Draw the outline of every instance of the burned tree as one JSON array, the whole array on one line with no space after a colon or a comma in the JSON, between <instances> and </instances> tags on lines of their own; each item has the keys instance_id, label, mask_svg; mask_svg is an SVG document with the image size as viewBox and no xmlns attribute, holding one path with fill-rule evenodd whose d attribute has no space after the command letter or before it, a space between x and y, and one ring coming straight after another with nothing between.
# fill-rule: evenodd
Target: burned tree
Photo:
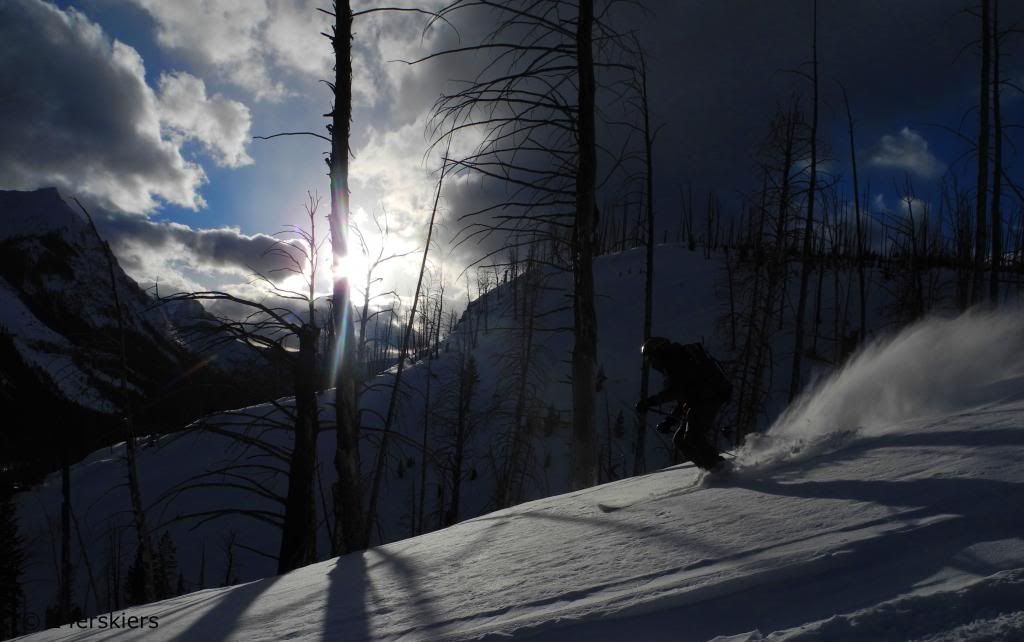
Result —
<instances>
[{"instance_id":1,"label":"burned tree","mask_svg":"<svg viewBox=\"0 0 1024 642\"><path fill-rule=\"evenodd\" d=\"M755 213L752 265L744 272L746 303L741 304L747 332L743 339L737 374L736 425L737 439L755 429L771 384L773 357L770 341L775 332L783 327L783 307L789 272L787 257L794 217L792 212L797 181L797 162L807 151L801 131L807 124L794 98L790 105L776 113L760 154L762 158L762 184Z\"/></svg>"},{"instance_id":2,"label":"burned tree","mask_svg":"<svg viewBox=\"0 0 1024 642\"><path fill-rule=\"evenodd\" d=\"M494 253L505 251L508 245L527 245L543 240L567 247L573 279L574 344L571 356L573 412L573 455L571 486L578 489L597 482L598 457L595 415L597 363L597 331L592 264L596 249L596 213L597 153L595 96L597 88L595 69L617 64L595 61L595 40L607 45L616 39L603 18L595 16L593 0L562 0L540 3L523 0L455 0L437 13L447 21L466 11L484 11L497 25L491 33L475 44L440 51L417 62L437 57L486 53L491 55L478 75L459 90L442 96L436 104L433 133L438 141L461 135L479 135L482 140L473 151L455 160L457 168L506 185L511 195L500 204L461 214L465 223L459 243L506 234L511 241Z\"/></svg>"},{"instance_id":3,"label":"burned tree","mask_svg":"<svg viewBox=\"0 0 1024 642\"><path fill-rule=\"evenodd\" d=\"M279 574L316 562L317 514L315 496L317 460L316 442L319 431L319 371L318 346L321 329L317 317L317 284L323 265L325 239L319 237L316 224L320 197L310 194L305 207L309 229L290 227L281 239L265 252L280 260L282 265L266 274L255 274L254 281L263 285L273 303L248 299L227 292L209 291L177 294L164 298L164 302L185 300L222 302L240 307L248 313L239 320L221 317L216 324L193 327L194 333L208 337L207 347L231 341L251 347L274 366L283 366L289 370L295 399L293 412L274 402L275 408L291 421L274 420L268 415L261 421L275 423L292 431L294 440L290 452L229 428L200 424L200 429L211 430L267 453L273 460L287 464L288 491L284 499L279 498L265 486L241 475L244 469L220 469L187 480L173 490L174 494L220 484L237 487L237 483L211 481L211 475L231 478L240 481L243 487L283 505L283 517L254 512L245 513L280 526L282 533L277 561ZM301 291L288 289L274 280L270 274L282 272L301 276L305 288ZM212 513L182 516L204 520L224 513ZM298 304L301 311L290 309L289 304Z\"/></svg>"},{"instance_id":4,"label":"burned tree","mask_svg":"<svg viewBox=\"0 0 1024 642\"><path fill-rule=\"evenodd\" d=\"M796 313L794 337L794 349L789 396L791 401L795 398L802 385L801 369L805 337L804 320L808 296L807 291L811 268L811 261L815 207L817 196L817 166L818 162L817 145L819 118L819 95L817 25L817 0L813 2L812 44L812 71L810 75L813 90L812 109L812 117L810 125L810 174L807 192L807 210L803 234L801 261L800 287Z\"/></svg>"},{"instance_id":5,"label":"burned tree","mask_svg":"<svg viewBox=\"0 0 1024 642\"><path fill-rule=\"evenodd\" d=\"M992 48L991 27L991 0L981 0L981 12L980 16L981 28L980 42L981 46L981 57L979 91L977 154L977 182L976 186L974 270L971 301L976 305L984 300L984 274L987 249L987 207L989 160L990 105L991 79L991 52Z\"/></svg>"}]
</instances>

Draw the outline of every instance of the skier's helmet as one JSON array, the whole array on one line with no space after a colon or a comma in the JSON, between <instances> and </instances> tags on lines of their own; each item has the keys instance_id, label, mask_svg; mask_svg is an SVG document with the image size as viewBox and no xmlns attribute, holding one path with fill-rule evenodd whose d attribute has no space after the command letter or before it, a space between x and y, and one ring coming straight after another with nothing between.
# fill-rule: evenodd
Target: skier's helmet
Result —
<instances>
[{"instance_id":1,"label":"skier's helmet","mask_svg":"<svg viewBox=\"0 0 1024 642\"><path fill-rule=\"evenodd\" d=\"M662 337L651 337L642 345L641 352L645 359L649 359L657 355L663 354L666 349L671 345L671 341L669 339Z\"/></svg>"}]
</instances>

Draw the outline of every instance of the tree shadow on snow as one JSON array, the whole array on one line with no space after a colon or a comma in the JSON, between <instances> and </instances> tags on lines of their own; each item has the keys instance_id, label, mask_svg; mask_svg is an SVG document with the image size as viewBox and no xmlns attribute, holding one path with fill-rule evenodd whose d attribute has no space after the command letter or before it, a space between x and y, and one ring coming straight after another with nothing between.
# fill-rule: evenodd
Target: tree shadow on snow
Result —
<instances>
[{"instance_id":1,"label":"tree shadow on snow","mask_svg":"<svg viewBox=\"0 0 1024 642\"><path fill-rule=\"evenodd\" d=\"M242 614L280 579L280 575L221 590L209 590L197 600L195 594L189 594L160 603L168 608L159 608L150 614L159 617L160 627L155 633L176 628L176 620L189 617L193 611L203 608L212 603L200 616L191 621L183 631L174 633L174 639L219 642L226 640L236 633ZM128 630L120 635L132 640L145 637L145 628L140 636L140 630Z\"/></svg>"},{"instance_id":2,"label":"tree shadow on snow","mask_svg":"<svg viewBox=\"0 0 1024 642\"><path fill-rule=\"evenodd\" d=\"M321 639L325 642L340 640L365 640L370 638L370 629L369 622L371 605L378 601L372 582L367 572L367 550L342 556L336 559L333 568L327 573L325 611L323 618Z\"/></svg>"},{"instance_id":3,"label":"tree shadow on snow","mask_svg":"<svg viewBox=\"0 0 1024 642\"><path fill-rule=\"evenodd\" d=\"M388 620L388 634L398 636L429 631L431 637L443 636L447 621L442 613L432 606L435 600L424 577L430 574L431 569L420 568L388 546L381 546L363 552L342 557L328 574L326 612L323 623L322 640L326 642L340 640L365 640L378 635L373 632L373 619L378 618L383 622ZM386 590L378 592L373 577L382 588L393 578L395 586L387 586ZM402 622L407 616L402 612L409 612L408 622Z\"/></svg>"}]
</instances>

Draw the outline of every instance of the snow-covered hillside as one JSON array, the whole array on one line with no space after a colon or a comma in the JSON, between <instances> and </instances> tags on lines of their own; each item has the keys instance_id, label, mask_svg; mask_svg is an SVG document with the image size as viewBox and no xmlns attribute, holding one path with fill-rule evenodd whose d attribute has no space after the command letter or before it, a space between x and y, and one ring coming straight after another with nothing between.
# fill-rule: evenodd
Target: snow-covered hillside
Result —
<instances>
[{"instance_id":1,"label":"snow-covered hillside","mask_svg":"<svg viewBox=\"0 0 1024 642\"><path fill-rule=\"evenodd\" d=\"M926 321L866 350L840 373L811 391L763 437L738 454L733 475L702 480L687 464L498 511L443 530L235 587L204 590L126 612L158 625L137 634L140 640L339 640L384 639L447 640L517 637L593 640L1018 640L1024 638L1024 419L1024 337L1017 312ZM33 641L122 639L131 632L64 627L25 638Z\"/></svg>"},{"instance_id":2,"label":"snow-covered hillside","mask_svg":"<svg viewBox=\"0 0 1024 642\"><path fill-rule=\"evenodd\" d=\"M495 494L513 422L519 364L513 361L521 328L512 309L529 288L507 283L474 302L435 360L419 362L406 369L395 432L389 440L387 474L383 481L375 541L387 542L441 527L451 506L451 459L458 371L469 354L476 360L478 380L468 414L458 520L496 509ZM262 438L274 447L290 448L290 433L280 429L281 406L266 404L206 418L196 429L153 441L140 451L139 468L144 500L150 505L155 533L169 532L178 549L178 567L187 590L264 577L274 572L279 535L275 527L252 513L280 514L281 505L266 494L286 489L285 464L259 449L247 448L218 432L197 429L202 425ZM567 357L572 333L554 330L571 326L571 311L564 306L569 275L561 272L532 283L538 312L547 311L535 333L524 415L523 469L513 503L568 491L570 391ZM601 258L596 265L600 283L598 311L602 329L600 356L606 379L599 401L603 466L617 478L633 468L631 449L637 431L631 410L639 392L642 292L641 253L637 251ZM75 600L88 614L119 602L109 594L105 576L132 563L135 548L124 478L123 445L97 451L73 468L71 483L75 514L86 550L74 556L76 567L84 571L87 557L94 568L93 583L85 572L76 573ZM665 277L658 281L659 313L654 330L683 341L707 340L717 352L715 328L721 309L715 292L722 264L675 246L662 246L658 253L658 268ZM61 479L55 475L19 498L21 527L30 548L24 583L30 610L41 613L54 598L56 584L51 560L61 500ZM364 471L373 470L382 421L388 404L393 373L381 375L363 398L365 434L363 453ZM330 503L334 434L327 430L320 435L320 552L328 551L328 520L321 509ZM647 465L651 470L670 463L666 438L647 429ZM333 391L321 394L322 425L333 424ZM209 521L179 517L220 510L235 511ZM238 473L260 484L255 493L238 488ZM628 421L620 434L611 430L620 411ZM425 458L420 448L426 424L429 449ZM431 386L429 414L424 404L428 378Z\"/></svg>"}]
</instances>

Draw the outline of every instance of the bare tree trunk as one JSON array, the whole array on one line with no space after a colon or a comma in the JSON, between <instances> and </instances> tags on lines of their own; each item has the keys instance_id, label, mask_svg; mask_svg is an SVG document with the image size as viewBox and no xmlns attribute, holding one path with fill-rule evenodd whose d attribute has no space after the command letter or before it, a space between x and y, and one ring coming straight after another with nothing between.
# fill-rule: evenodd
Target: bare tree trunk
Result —
<instances>
[{"instance_id":1,"label":"bare tree trunk","mask_svg":"<svg viewBox=\"0 0 1024 642\"><path fill-rule=\"evenodd\" d=\"M424 402L424 410L422 432L422 439L420 451L420 487L418 507L416 518L416 534L425 532L424 522L425 508L425 488L427 480L427 444L429 436L431 400L431 381L433 377L432 368L433 362L428 360L427 367L426 384Z\"/></svg>"},{"instance_id":2,"label":"bare tree trunk","mask_svg":"<svg viewBox=\"0 0 1024 642\"><path fill-rule=\"evenodd\" d=\"M992 40L993 70L992 93L994 127L993 138L994 156L992 206L991 212L992 230L992 249L990 289L990 302L994 306L999 304L999 282L1003 251L1001 199L1002 149L1002 122L1000 98L1000 56L999 9L999 0L993 0L993 19Z\"/></svg>"},{"instance_id":3,"label":"bare tree trunk","mask_svg":"<svg viewBox=\"0 0 1024 642\"><path fill-rule=\"evenodd\" d=\"M359 412L357 398L354 327L351 321L351 308L349 275L342 270L348 251L348 234L350 210L348 181L349 165L349 138L351 122L352 74L351 53L352 31L352 15L350 0L337 0L334 4L335 22L332 40L335 60L334 104L330 116L331 152L329 160L331 189L331 211L329 221L333 260L333 325L335 341L329 365L334 369L336 444L334 462L337 478L334 496L335 531L334 554L341 554L365 547L359 444Z\"/></svg>"},{"instance_id":4,"label":"bare tree trunk","mask_svg":"<svg viewBox=\"0 0 1024 642\"><path fill-rule=\"evenodd\" d=\"M753 285L747 331L742 352L741 374L736 404L737 410L734 439L737 445L753 425L757 392L760 383L754 374L759 371L759 364L755 361L752 368L751 361L755 351L754 346L759 337L755 336L760 325L758 311L762 306L761 291L764 256L763 244L768 195L769 172L767 166L764 170L762 187L759 204L758 222L756 236L752 236L754 247L754 262ZM765 315L769 306L765 306Z\"/></svg>"},{"instance_id":5,"label":"bare tree trunk","mask_svg":"<svg viewBox=\"0 0 1024 642\"><path fill-rule=\"evenodd\" d=\"M818 90L817 21L817 0L814 0L813 12L812 58L813 104L812 108L810 177L808 191L807 215L804 232L800 289L795 324L794 351L789 396L790 402L795 398L801 387L801 371L804 336L804 319L807 302L812 240L817 184L817 134L819 105Z\"/></svg>"},{"instance_id":6,"label":"bare tree trunk","mask_svg":"<svg viewBox=\"0 0 1024 642\"><path fill-rule=\"evenodd\" d=\"M435 194L435 198L428 225L426 241L409 319L403 337L394 381L377 456L367 514L361 541L362 548L368 548L375 516L381 482L386 468L386 459L389 435L393 422L411 336L428 256L442 187L448 165L448 153L451 143L449 138L448 150L446 150Z\"/></svg>"},{"instance_id":7,"label":"bare tree trunk","mask_svg":"<svg viewBox=\"0 0 1024 642\"><path fill-rule=\"evenodd\" d=\"M983 289L987 235L986 211L988 186L989 118L991 37L990 32L990 0L981 0L981 33L982 55L979 89L979 127L977 151L978 163L975 218L976 222L975 239L974 274L972 293L972 304L980 303L984 297Z\"/></svg>"},{"instance_id":8,"label":"bare tree trunk","mask_svg":"<svg viewBox=\"0 0 1024 642\"><path fill-rule=\"evenodd\" d=\"M445 288L444 287L444 277L442 272L438 300L437 313L435 326L434 349L434 358L438 358L440 353L440 340L443 312L444 309L443 302ZM515 286L513 286L513 291L515 291Z\"/></svg>"},{"instance_id":9,"label":"bare tree trunk","mask_svg":"<svg viewBox=\"0 0 1024 642\"><path fill-rule=\"evenodd\" d=\"M646 65L642 49L639 53L641 69L641 103L643 119L646 173L646 202L647 208L645 292L644 299L643 339L645 343L651 336L653 319L653 304L655 233L655 220L652 148L653 142L650 128ZM639 412L636 448L634 455L633 474L638 475L646 471L646 407ZM640 399L646 399L649 395L650 366L647 360L643 360L641 376Z\"/></svg>"},{"instance_id":10,"label":"bare tree trunk","mask_svg":"<svg viewBox=\"0 0 1024 642\"><path fill-rule=\"evenodd\" d=\"M863 236L858 175L854 131L854 123L847 94L844 86L843 93L848 120L848 124L853 181L854 201L857 241L856 246L860 309L859 341L864 341L867 332L866 319L866 312L867 304L865 278L865 258L863 244Z\"/></svg>"},{"instance_id":11,"label":"bare tree trunk","mask_svg":"<svg viewBox=\"0 0 1024 642\"><path fill-rule=\"evenodd\" d=\"M779 206L779 212L776 222L777 259L775 268L781 289L778 298L778 329L782 331L784 324L784 310L788 277L788 246L787 231L789 211L790 195L793 186L791 177L792 169L795 159L795 146L798 121L802 119L795 103L786 124L785 146L783 172Z\"/></svg>"},{"instance_id":12,"label":"bare tree trunk","mask_svg":"<svg viewBox=\"0 0 1024 642\"><path fill-rule=\"evenodd\" d=\"M61 553L59 593L59 621L55 624L63 624L71 620L72 600L72 569L70 548L71 544L71 505L70 462L67 444L63 443L61 448L62 492L61 517Z\"/></svg>"},{"instance_id":13,"label":"bare tree trunk","mask_svg":"<svg viewBox=\"0 0 1024 642\"><path fill-rule=\"evenodd\" d=\"M572 356L573 418L573 459L571 485L575 490L597 484L598 454L595 415L595 392L597 363L597 323L594 303L593 254L596 171L595 84L592 46L593 0L580 0L576 40L578 79L578 164L576 182L576 200L574 268L574 301L575 343Z\"/></svg>"},{"instance_id":14,"label":"bare tree trunk","mask_svg":"<svg viewBox=\"0 0 1024 642\"><path fill-rule=\"evenodd\" d=\"M822 302L825 266L825 233L828 223L828 211L826 207L823 210L823 219L819 236L819 248L814 259L818 266L817 275L818 279L817 283L812 344L811 350L814 355L819 356L818 347L818 342L821 333L820 331L823 320L822 313Z\"/></svg>"},{"instance_id":15,"label":"bare tree trunk","mask_svg":"<svg viewBox=\"0 0 1024 642\"><path fill-rule=\"evenodd\" d=\"M153 572L153 552L146 522L138 475L135 435L133 419L127 385L128 368L124 321L115 275L115 260L109 246L102 239L89 212L76 200L76 202L86 215L92 231L103 248L106 257L113 301L115 308L119 337L120 369L120 389L123 417L126 433L126 459L130 500L141 560L143 567L143 599L145 603L153 601L155 594Z\"/></svg>"},{"instance_id":16,"label":"bare tree trunk","mask_svg":"<svg viewBox=\"0 0 1024 642\"><path fill-rule=\"evenodd\" d=\"M840 285L840 257L842 250L842 240L840 236L841 225L845 224L845 216L841 222L839 211L839 197L837 192L833 189L835 216L833 233L831 239L831 258L833 262L833 292L834 302L833 335L834 363L838 365L843 359L842 347L842 330L840 321L842 317L844 324L849 310L843 310ZM848 309L849 301L849 288L848 286L845 305Z\"/></svg>"},{"instance_id":17,"label":"bare tree trunk","mask_svg":"<svg viewBox=\"0 0 1024 642\"><path fill-rule=\"evenodd\" d=\"M455 450L451 473L452 493L451 505L445 516L445 524L449 526L458 522L460 509L462 474L466 442L468 437L469 419L475 385L477 381L477 373L475 363L471 355L466 355L460 366L458 386L459 385Z\"/></svg>"},{"instance_id":18,"label":"bare tree trunk","mask_svg":"<svg viewBox=\"0 0 1024 642\"><path fill-rule=\"evenodd\" d=\"M278 573L282 574L316 562L317 519L315 501L316 444L318 429L318 406L316 394L316 349L319 339L319 329L311 322L303 327L299 335L299 353L295 368L295 436L289 469L288 486L278 563Z\"/></svg>"},{"instance_id":19,"label":"bare tree trunk","mask_svg":"<svg viewBox=\"0 0 1024 642\"><path fill-rule=\"evenodd\" d=\"M82 532L72 506L69 505L69 510L71 521L76 533L76 539L86 570L90 589L96 601L96 607L101 609L99 594L94 574L87 547L86 548ZM85 607L88 608L88 601L86 600Z\"/></svg>"},{"instance_id":20,"label":"bare tree trunk","mask_svg":"<svg viewBox=\"0 0 1024 642\"><path fill-rule=\"evenodd\" d=\"M910 252L909 256L912 302L912 319L916 320L922 316L925 311L923 283L921 279L922 274L920 251L918 241L919 234L913 208L914 196L912 185L908 177L905 189L907 195L905 200L909 222L909 232ZM923 212L921 220L927 220L927 212Z\"/></svg>"},{"instance_id":21,"label":"bare tree trunk","mask_svg":"<svg viewBox=\"0 0 1024 642\"><path fill-rule=\"evenodd\" d=\"M527 440L529 388L529 379L532 369L536 306L537 299L540 289L536 273L528 270L524 277L528 282L522 297L523 308L520 313L521 324L516 368L516 404L514 409L510 443L497 495L499 508L511 506L519 501L523 478L527 460L528 445ZM528 261L532 262L532 252Z\"/></svg>"}]
</instances>

